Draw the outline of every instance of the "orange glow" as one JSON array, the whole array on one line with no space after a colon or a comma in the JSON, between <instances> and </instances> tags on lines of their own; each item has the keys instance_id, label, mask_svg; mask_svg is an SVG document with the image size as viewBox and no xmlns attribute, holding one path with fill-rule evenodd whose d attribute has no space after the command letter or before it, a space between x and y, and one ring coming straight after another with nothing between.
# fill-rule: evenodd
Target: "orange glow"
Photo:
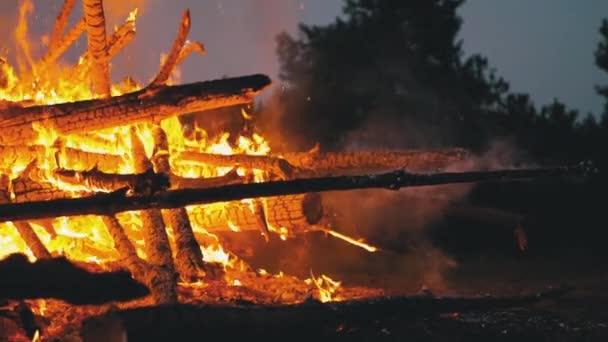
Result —
<instances>
[{"instance_id":1,"label":"orange glow","mask_svg":"<svg viewBox=\"0 0 608 342\"><path fill-rule=\"evenodd\" d=\"M91 163L70 156L70 151L95 153L115 157L110 164L95 163L95 168L106 173L133 174L135 170L131 133L133 126L124 126L78 135L62 135L45 125L33 126L38 135L36 140L23 143L27 145L41 147L44 153L37 155L34 166L28 158L19 158L8 168L0 169L0 175L7 175L11 181L23 175L25 170L33 169L36 175L35 181L50 185L54 188L75 197L90 195L103 190L85 181L74 184L58 178L55 171L61 169L90 172ZM0 107L46 105L92 99L94 96L90 88L87 69L82 67L88 58L82 58L77 66L65 66L60 62L48 64L39 70L30 50L28 35L27 19L34 9L31 0L22 1L16 35L18 43L19 73L5 60L0 58L0 79L5 79L4 86L0 86ZM273 288L282 295L272 300L295 304L313 293L322 302L337 300L341 284L325 275L304 280L286 275L282 272L273 275L263 269L253 270L228 249L220 237L204 223L208 213L226 214L234 203L215 203L207 205L186 207L195 236L200 243L204 262L222 265L224 286L260 289ZM188 178L206 178L222 176L231 171L233 167L219 167L202 162L180 159L180 152L190 151L225 155L244 154L261 156L271 154L270 144L264 137L255 133L231 137L228 132L211 137L203 127L194 127L195 134L185 135L181 122L176 116L159 122L167 136L169 147L169 161L173 175ZM71 260L99 269L115 270L120 259L112 237L99 216L82 216L78 217L57 217L45 223L31 222L32 227L44 245L53 256L64 256ZM31 261L36 259L12 222L2 222L0 226L0 259L14 253L24 253ZM138 212L125 212L115 215L141 258L145 258L142 221ZM144 144L145 152L149 159L154 152L153 123L143 123L135 126L136 133ZM271 233L283 240L295 237L295 232L285 227L274 227L268 222L264 222ZM267 211L267 199L245 199L240 202L255 216L260 205ZM266 170L247 170L241 167L236 170L239 175L253 175L253 182L268 181ZM377 248L333 231L323 230L332 235L373 253ZM41 300L31 302L35 312L43 316L50 310L58 310L54 303ZM112 96L139 90L139 85L112 85ZM210 283L200 279L178 285L192 289L208 290ZM226 224L233 233L251 229L227 219ZM127 21L135 22L137 14L136 9L129 14ZM241 113L246 120L254 120L253 116L243 109ZM175 245L171 227L167 227L170 242ZM266 282L279 282L283 287L266 286ZM14 189L9 187L10 197L15 200ZM172 82L180 75L173 75Z\"/></svg>"},{"instance_id":2,"label":"orange glow","mask_svg":"<svg viewBox=\"0 0 608 342\"><path fill-rule=\"evenodd\" d=\"M378 248L369 244L365 243L362 239L356 240L343 234L337 232L330 229L321 228L317 230L319 230L324 232L344 241L373 253L374 252L378 251Z\"/></svg>"}]
</instances>

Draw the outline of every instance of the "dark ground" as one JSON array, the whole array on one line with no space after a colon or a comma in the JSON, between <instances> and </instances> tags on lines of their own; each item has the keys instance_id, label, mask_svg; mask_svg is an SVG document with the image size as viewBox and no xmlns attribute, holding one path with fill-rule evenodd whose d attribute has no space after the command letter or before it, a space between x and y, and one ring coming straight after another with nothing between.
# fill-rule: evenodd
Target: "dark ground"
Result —
<instances>
[{"instance_id":1,"label":"dark ground","mask_svg":"<svg viewBox=\"0 0 608 342\"><path fill-rule=\"evenodd\" d=\"M445 219L435 222L425 229L426 241L422 243L410 234L403 234L384 239L380 236L366 236L367 240L383 247L383 251L371 254L318 234L309 234L293 244L279 243L256 247L255 251L279 251L274 266L262 252L249 258L254 267L257 260L271 272L281 270L305 276L310 269L343 281L344 286L367 286L385 289L389 295L418 294L423 287L438 295L464 296L469 295L512 295L541 291L547 287L565 284L575 286L573 291L557 299L544 301L530 306L446 315L419 315L407 311L387 318L372 312L366 324L359 322L355 326L340 325L323 336L335 339L362 340L459 341L608 341L608 258L606 221L605 180L592 179L586 182L520 182L487 184L476 187L466 199L470 203L511 211L525 216L524 227L529 237L529 249L523 253L517 247L512 230L481 223L472 218ZM301 329L315 338L314 329L301 322ZM284 331L285 336L301 336L301 331Z\"/></svg>"}]
</instances>

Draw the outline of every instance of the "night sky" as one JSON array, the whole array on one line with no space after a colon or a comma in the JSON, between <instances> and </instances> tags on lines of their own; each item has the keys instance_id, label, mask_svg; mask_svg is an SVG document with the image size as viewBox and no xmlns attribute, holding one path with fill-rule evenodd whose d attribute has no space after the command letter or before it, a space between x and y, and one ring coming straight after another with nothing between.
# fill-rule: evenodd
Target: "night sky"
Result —
<instances>
[{"instance_id":1,"label":"night sky","mask_svg":"<svg viewBox=\"0 0 608 342\"><path fill-rule=\"evenodd\" d=\"M608 83L608 79L593 65L593 52L599 39L598 29L602 17L608 17L608 0L591 0L580 2L565 0L469 0L461 10L465 23L461 34L466 54L481 53L489 57L490 62L505 79L510 82L514 91L531 93L536 105L548 104L555 97L584 113L601 111L602 99L594 93L594 84ZM336 0L105 0L110 29L121 22L134 7L140 7L136 39L113 62L113 76L116 81L129 74L143 82L153 78L160 62L160 56L171 46L182 11L190 7L192 18L190 39L203 41L209 53L204 57L192 57L185 62L181 70L181 81L188 82L225 76L232 76L262 72L276 78L278 68L274 39L277 33L284 30L295 33L298 22L310 24L326 24L341 13L342 0ZM37 18L32 21L31 34L35 52L42 53L44 46L40 43L42 34L50 31L61 1L34 0ZM0 5L1 18L0 33L4 37L10 37L15 26L19 0L1 0ZM4 54L11 56L14 47L12 39L4 39L0 44ZM82 38L79 45L68 55L73 61L87 44ZM79 17L80 13L74 13L72 23Z\"/></svg>"}]
</instances>

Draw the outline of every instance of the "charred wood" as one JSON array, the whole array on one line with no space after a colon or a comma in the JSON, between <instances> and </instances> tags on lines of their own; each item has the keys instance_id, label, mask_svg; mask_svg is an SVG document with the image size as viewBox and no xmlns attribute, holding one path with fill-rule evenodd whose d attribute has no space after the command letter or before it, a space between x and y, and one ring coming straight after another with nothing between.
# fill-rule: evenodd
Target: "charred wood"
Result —
<instances>
[{"instance_id":1,"label":"charred wood","mask_svg":"<svg viewBox=\"0 0 608 342\"><path fill-rule=\"evenodd\" d=\"M149 293L146 287L132 279L129 273L125 272L97 273L91 273L71 263L66 258L56 258L40 260L33 263L28 262L25 256L18 254L13 254L0 262L0 297L11 299L18 299L55 298L64 300L74 304L100 304L112 301L126 301L145 296Z\"/></svg>"},{"instance_id":2,"label":"charred wood","mask_svg":"<svg viewBox=\"0 0 608 342\"><path fill-rule=\"evenodd\" d=\"M83 0L83 6L87 28L88 46L88 51L92 61L92 68L90 76L94 92L98 95L109 97L111 94L111 88L108 52L107 48L106 25L102 0Z\"/></svg>"}]
</instances>

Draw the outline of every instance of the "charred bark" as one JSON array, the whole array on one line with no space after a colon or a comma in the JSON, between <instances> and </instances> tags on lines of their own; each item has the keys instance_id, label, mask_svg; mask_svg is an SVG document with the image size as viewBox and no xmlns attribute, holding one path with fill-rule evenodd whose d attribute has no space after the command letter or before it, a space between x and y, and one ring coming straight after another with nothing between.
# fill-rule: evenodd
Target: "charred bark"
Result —
<instances>
[{"instance_id":1,"label":"charred bark","mask_svg":"<svg viewBox=\"0 0 608 342\"><path fill-rule=\"evenodd\" d=\"M108 52L107 48L106 25L102 0L83 0L84 13L87 26L88 48L92 63L92 69L90 75L94 93L106 97L111 96L111 89Z\"/></svg>"},{"instance_id":2,"label":"charred bark","mask_svg":"<svg viewBox=\"0 0 608 342\"><path fill-rule=\"evenodd\" d=\"M211 81L175 86L164 86L146 89L116 97L51 105L34 106L25 108L20 107L0 110L0 124L3 128L3 133L0 137L0 144L21 144L34 141L39 136L31 124L42 124L57 131L61 135L84 133L124 125L146 122L157 122L168 117L250 102L256 94L260 92L270 84L270 79L262 74L243 77Z\"/></svg>"}]
</instances>

